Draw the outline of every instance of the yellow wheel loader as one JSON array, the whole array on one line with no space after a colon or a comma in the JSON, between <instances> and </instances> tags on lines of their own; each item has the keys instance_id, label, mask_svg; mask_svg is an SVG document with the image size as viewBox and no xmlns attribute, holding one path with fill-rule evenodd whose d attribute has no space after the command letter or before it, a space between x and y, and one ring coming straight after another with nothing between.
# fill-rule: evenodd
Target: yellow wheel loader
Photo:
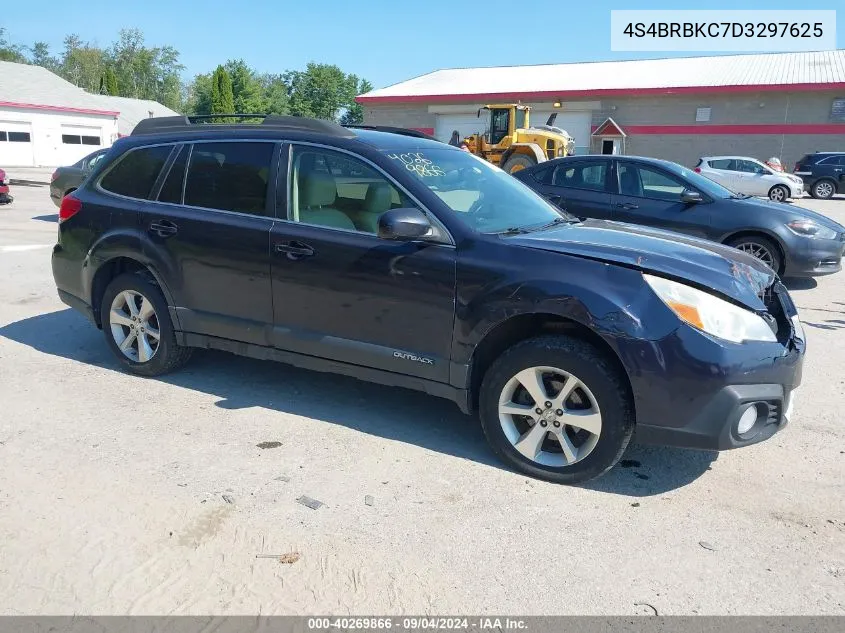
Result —
<instances>
[{"instance_id":1,"label":"yellow wheel loader","mask_svg":"<svg viewBox=\"0 0 845 633\"><path fill-rule=\"evenodd\" d=\"M510 174L553 158L574 154L574 140L566 131L553 126L557 113L552 114L545 125L532 128L529 121L530 107L519 104L504 104L502 105L486 105L478 110L478 118L484 110L490 114L486 133L472 135L464 140L471 152L500 167Z\"/></svg>"}]
</instances>

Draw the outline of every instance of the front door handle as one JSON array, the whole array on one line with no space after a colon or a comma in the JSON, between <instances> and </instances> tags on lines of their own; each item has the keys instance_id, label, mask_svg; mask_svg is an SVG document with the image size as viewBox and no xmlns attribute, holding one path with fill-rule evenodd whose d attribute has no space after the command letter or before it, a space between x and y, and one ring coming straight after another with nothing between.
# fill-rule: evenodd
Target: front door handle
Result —
<instances>
[{"instance_id":1,"label":"front door handle","mask_svg":"<svg viewBox=\"0 0 845 633\"><path fill-rule=\"evenodd\" d=\"M298 259L313 256L315 253L314 249L308 245L298 241L290 241L286 242L275 243L275 251L279 253L284 253L291 259Z\"/></svg>"},{"instance_id":2,"label":"front door handle","mask_svg":"<svg viewBox=\"0 0 845 633\"><path fill-rule=\"evenodd\" d=\"M639 205L634 204L630 203L617 203L615 206L624 210L629 210L638 209Z\"/></svg>"},{"instance_id":3,"label":"front door handle","mask_svg":"<svg viewBox=\"0 0 845 633\"><path fill-rule=\"evenodd\" d=\"M164 238L172 236L176 234L178 230L177 225L167 220L160 220L151 223L149 227L150 232Z\"/></svg>"}]
</instances>

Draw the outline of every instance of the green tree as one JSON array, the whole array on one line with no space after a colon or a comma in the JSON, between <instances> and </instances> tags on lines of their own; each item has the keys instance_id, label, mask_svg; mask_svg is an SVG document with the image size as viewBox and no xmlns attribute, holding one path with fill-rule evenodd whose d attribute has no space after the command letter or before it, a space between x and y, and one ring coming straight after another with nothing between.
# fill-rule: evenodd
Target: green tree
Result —
<instances>
[{"instance_id":1,"label":"green tree","mask_svg":"<svg viewBox=\"0 0 845 633\"><path fill-rule=\"evenodd\" d=\"M31 64L43 67L53 72L59 72L60 66L60 61L50 54L49 46L47 43L39 41L34 43L30 50L30 62Z\"/></svg>"},{"instance_id":2,"label":"green tree","mask_svg":"<svg viewBox=\"0 0 845 633\"><path fill-rule=\"evenodd\" d=\"M351 103L341 117L341 123L345 125L362 124L364 120L363 111L363 106L353 100L358 95L364 94L374 89L371 83L366 80L357 81L357 77L351 76L354 77L354 86L350 99Z\"/></svg>"},{"instance_id":3,"label":"green tree","mask_svg":"<svg viewBox=\"0 0 845 633\"><path fill-rule=\"evenodd\" d=\"M64 42L64 50L58 70L60 75L69 81L89 92L97 93L104 68L104 55L102 50L83 41L76 35L72 34L65 37Z\"/></svg>"},{"instance_id":4,"label":"green tree","mask_svg":"<svg viewBox=\"0 0 845 633\"><path fill-rule=\"evenodd\" d=\"M227 114L234 112L234 99L231 79L228 73L224 67L220 64L212 75L210 114ZM220 122L225 121L225 117L218 117L213 120Z\"/></svg>"},{"instance_id":5,"label":"green tree","mask_svg":"<svg viewBox=\"0 0 845 633\"><path fill-rule=\"evenodd\" d=\"M211 114L212 74L197 74L188 89L188 96L186 106L186 110L187 114L206 115Z\"/></svg>"},{"instance_id":6,"label":"green tree","mask_svg":"<svg viewBox=\"0 0 845 633\"><path fill-rule=\"evenodd\" d=\"M255 73L243 60L228 60L224 67L231 78L234 108L234 112L247 114L252 113L265 113L267 106L265 96L262 85Z\"/></svg>"},{"instance_id":7,"label":"green tree","mask_svg":"<svg viewBox=\"0 0 845 633\"><path fill-rule=\"evenodd\" d=\"M308 63L305 71L292 71L285 74L285 80L289 87L291 113L302 116L311 116L322 119L336 120L341 109L349 104L349 89L347 75L336 65Z\"/></svg>"},{"instance_id":8,"label":"green tree","mask_svg":"<svg viewBox=\"0 0 845 633\"><path fill-rule=\"evenodd\" d=\"M114 96L118 96L119 94L117 79L116 75L113 69L109 67L106 70L104 74L104 79L106 94Z\"/></svg>"},{"instance_id":9,"label":"green tree","mask_svg":"<svg viewBox=\"0 0 845 633\"><path fill-rule=\"evenodd\" d=\"M26 63L27 61L23 52L24 48L23 46L15 44L8 40L6 36L6 29L0 26L0 61L7 61L21 63Z\"/></svg>"},{"instance_id":10,"label":"green tree","mask_svg":"<svg viewBox=\"0 0 845 633\"><path fill-rule=\"evenodd\" d=\"M274 74L265 74L259 78L265 103L264 110L267 114L286 115L290 113L290 104L288 94L288 88L284 80L282 75Z\"/></svg>"}]
</instances>

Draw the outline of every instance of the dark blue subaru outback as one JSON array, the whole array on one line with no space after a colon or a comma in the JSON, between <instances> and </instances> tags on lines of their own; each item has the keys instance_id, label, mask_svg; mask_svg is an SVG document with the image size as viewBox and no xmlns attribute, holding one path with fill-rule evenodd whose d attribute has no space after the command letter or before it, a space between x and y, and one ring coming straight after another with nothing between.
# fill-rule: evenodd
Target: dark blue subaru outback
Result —
<instances>
[{"instance_id":1,"label":"dark blue subaru outback","mask_svg":"<svg viewBox=\"0 0 845 633\"><path fill-rule=\"evenodd\" d=\"M194 348L212 348L422 391L454 401L465 413L477 413L492 449L513 468L554 482L575 483L600 475L616 464L635 432L639 441L716 450L740 447L769 438L788 423L806 346L795 306L774 272L754 257L730 247L660 230L596 220L581 222L543 200L515 178L468 153L402 131L352 130L328 122L269 116L260 124L207 124L179 117L142 121L130 137L119 140L76 192L63 198L52 266L60 297L101 328L118 361L130 372L152 377L184 365Z\"/></svg>"}]
</instances>

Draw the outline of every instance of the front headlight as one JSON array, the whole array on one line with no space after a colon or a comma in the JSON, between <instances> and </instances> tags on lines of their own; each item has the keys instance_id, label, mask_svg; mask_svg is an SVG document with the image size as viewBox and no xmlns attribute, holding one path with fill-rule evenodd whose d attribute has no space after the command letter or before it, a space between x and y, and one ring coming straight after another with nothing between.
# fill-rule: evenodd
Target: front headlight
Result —
<instances>
[{"instance_id":1,"label":"front headlight","mask_svg":"<svg viewBox=\"0 0 845 633\"><path fill-rule=\"evenodd\" d=\"M797 235L820 239L835 239L837 234L831 229L823 227L812 220L805 219L803 220L796 220L786 224L787 228Z\"/></svg>"},{"instance_id":2,"label":"front headlight","mask_svg":"<svg viewBox=\"0 0 845 633\"><path fill-rule=\"evenodd\" d=\"M754 313L708 293L686 285L660 277L644 274L644 279L661 300L684 322L702 331L722 339L737 343L750 340L777 342L775 334L763 318Z\"/></svg>"}]
</instances>

